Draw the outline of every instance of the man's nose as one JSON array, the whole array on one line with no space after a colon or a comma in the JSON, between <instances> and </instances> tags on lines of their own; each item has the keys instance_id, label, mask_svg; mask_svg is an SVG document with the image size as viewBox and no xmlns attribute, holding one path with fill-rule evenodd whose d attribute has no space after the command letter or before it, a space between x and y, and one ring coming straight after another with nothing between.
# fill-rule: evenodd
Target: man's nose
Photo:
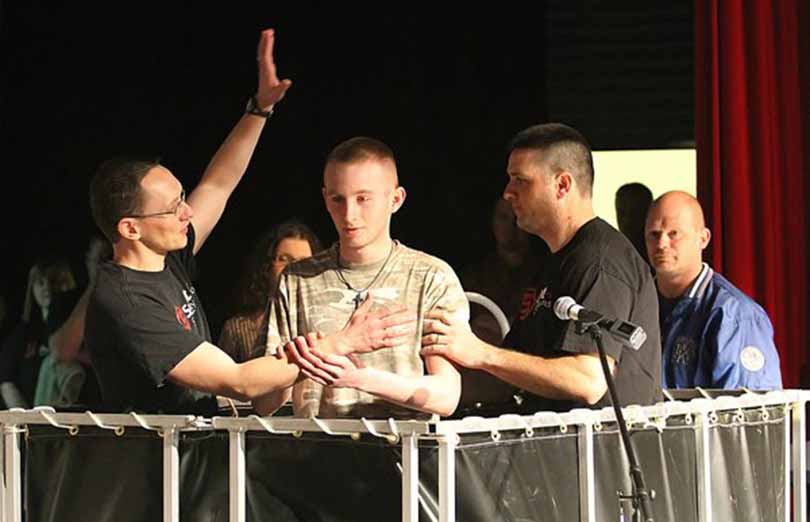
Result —
<instances>
[{"instance_id":1,"label":"man's nose","mask_svg":"<svg viewBox=\"0 0 810 522\"><path fill-rule=\"evenodd\" d=\"M512 184L511 179L507 184L504 189L503 195L502 196L504 200L510 201L514 199L514 194L512 188Z\"/></svg>"},{"instance_id":2,"label":"man's nose","mask_svg":"<svg viewBox=\"0 0 810 522\"><path fill-rule=\"evenodd\" d=\"M193 209L190 204L185 201L181 202L181 215L184 220L189 220L193 217L194 213Z\"/></svg>"},{"instance_id":3,"label":"man's nose","mask_svg":"<svg viewBox=\"0 0 810 522\"><path fill-rule=\"evenodd\" d=\"M349 223L353 222L357 215L358 211L358 207L357 203L352 201L348 200L344 206L343 211L343 218L345 222Z\"/></svg>"}]
</instances>

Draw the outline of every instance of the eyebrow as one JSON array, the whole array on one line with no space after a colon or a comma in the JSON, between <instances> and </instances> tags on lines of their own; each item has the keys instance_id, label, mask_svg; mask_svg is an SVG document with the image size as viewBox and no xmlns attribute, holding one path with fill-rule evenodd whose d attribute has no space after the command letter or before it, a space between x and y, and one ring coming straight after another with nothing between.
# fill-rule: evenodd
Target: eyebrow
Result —
<instances>
[{"instance_id":1,"label":"eyebrow","mask_svg":"<svg viewBox=\"0 0 810 522\"><path fill-rule=\"evenodd\" d=\"M356 195L360 195L373 194L374 192L373 190L365 189L354 192L355 193L349 194L347 195L349 196ZM327 195L333 196L335 195L344 196L344 194L334 191L327 190Z\"/></svg>"}]
</instances>

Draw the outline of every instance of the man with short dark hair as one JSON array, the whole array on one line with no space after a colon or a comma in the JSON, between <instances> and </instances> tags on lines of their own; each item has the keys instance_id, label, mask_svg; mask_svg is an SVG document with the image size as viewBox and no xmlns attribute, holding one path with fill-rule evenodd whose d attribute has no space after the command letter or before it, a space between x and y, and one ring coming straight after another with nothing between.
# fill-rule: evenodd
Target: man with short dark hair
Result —
<instances>
[{"instance_id":1,"label":"man with short dark hair","mask_svg":"<svg viewBox=\"0 0 810 522\"><path fill-rule=\"evenodd\" d=\"M278 80L273 59L274 32L266 29L259 44L259 85L244 114L211 160L198 186L188 195L178 179L165 167L154 161L116 160L104 163L91 183L91 205L96 223L113 245L113 261L101 265L87 311L86 340L98 375L105 407L114 411L135 410L149 412L213 414L216 409L215 395L258 401L294 383L298 375L298 367L280 360L261 358L238 364L212 343L208 323L193 282L194 258L219 220L228 199L244 173L269 115L291 85L291 80ZM326 340L344 353L375 347L370 340L385 330L384 316L379 315L335 333Z\"/></svg>"},{"instance_id":2,"label":"man with short dark hair","mask_svg":"<svg viewBox=\"0 0 810 522\"><path fill-rule=\"evenodd\" d=\"M660 347L655 289L649 268L624 236L594 214L591 195L594 173L590 146L578 131L561 124L545 124L531 127L517 134L510 144L507 171L509 180L503 195L511 204L521 228L544 239L552 253L546 261L533 287L523 294L520 314L500 348L481 341L463 324L442 313L430 313L423 340L423 354L441 354L463 366L486 371L522 390L525 399L517 411L525 413L542 410L564 411L579 406L605 406L610 404L596 346L589 334L578 334L572 321L560 321L551 309L560 296L571 296L577 303L611 317L630 321L643 327L649 337L637 352L608 336L603 337L610 366L622 404L651 404L660 397Z\"/></svg>"},{"instance_id":3,"label":"man with short dark hair","mask_svg":"<svg viewBox=\"0 0 810 522\"><path fill-rule=\"evenodd\" d=\"M672 191L660 196L651 206L646 222L646 243L650 261L655 269L659 299L663 352L663 383L665 388L723 388L778 389L782 387L779 356L774 343L772 325L765 310L707 264L702 262L702 253L712 237L705 223L702 209L696 198L686 192Z\"/></svg>"}]
</instances>

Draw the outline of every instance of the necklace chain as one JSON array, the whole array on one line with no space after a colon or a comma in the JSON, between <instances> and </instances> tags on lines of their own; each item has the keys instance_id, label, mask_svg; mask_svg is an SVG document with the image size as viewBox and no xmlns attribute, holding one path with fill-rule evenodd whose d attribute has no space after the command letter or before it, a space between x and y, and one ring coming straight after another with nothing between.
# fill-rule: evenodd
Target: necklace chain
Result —
<instances>
[{"instance_id":1,"label":"necklace chain","mask_svg":"<svg viewBox=\"0 0 810 522\"><path fill-rule=\"evenodd\" d=\"M391 247L383 263L380 268L372 279L370 283L360 290L356 289L349 283L344 274L340 261L340 251L339 244L336 250L337 264L337 268L336 273L343 284L350 290L356 293L355 297L352 299L356 310L364 300L363 295L377 282L392 256L395 244L392 239Z\"/></svg>"}]
</instances>

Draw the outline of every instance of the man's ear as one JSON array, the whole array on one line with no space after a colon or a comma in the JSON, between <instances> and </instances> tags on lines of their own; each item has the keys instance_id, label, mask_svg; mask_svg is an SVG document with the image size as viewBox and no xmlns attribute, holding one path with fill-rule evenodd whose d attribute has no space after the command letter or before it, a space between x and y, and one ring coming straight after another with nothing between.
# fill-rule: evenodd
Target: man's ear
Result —
<instances>
[{"instance_id":1,"label":"man's ear","mask_svg":"<svg viewBox=\"0 0 810 522\"><path fill-rule=\"evenodd\" d=\"M404 187L398 186L393 192L391 212L394 213L398 211L402 206L406 198L406 192Z\"/></svg>"},{"instance_id":2,"label":"man's ear","mask_svg":"<svg viewBox=\"0 0 810 522\"><path fill-rule=\"evenodd\" d=\"M701 250L705 249L708 245L711 239L711 233L708 228L704 228L699 232L700 240L700 244Z\"/></svg>"},{"instance_id":3,"label":"man's ear","mask_svg":"<svg viewBox=\"0 0 810 522\"><path fill-rule=\"evenodd\" d=\"M556 190L556 194L558 199L563 197L571 191L573 187L574 181L573 175L567 171L562 171L556 174L555 173Z\"/></svg>"},{"instance_id":4,"label":"man's ear","mask_svg":"<svg viewBox=\"0 0 810 522\"><path fill-rule=\"evenodd\" d=\"M117 230L120 237L131 240L136 240L140 239L141 235L138 223L134 218L123 218L118 223Z\"/></svg>"}]
</instances>

